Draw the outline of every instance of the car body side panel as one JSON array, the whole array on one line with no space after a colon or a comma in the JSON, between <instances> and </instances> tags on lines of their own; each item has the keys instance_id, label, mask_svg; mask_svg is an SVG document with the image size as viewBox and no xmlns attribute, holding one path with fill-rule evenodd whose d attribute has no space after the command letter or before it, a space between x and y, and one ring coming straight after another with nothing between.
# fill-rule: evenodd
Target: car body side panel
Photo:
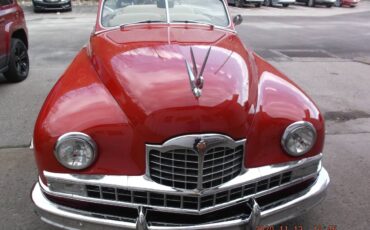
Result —
<instances>
[{"instance_id":1,"label":"car body side panel","mask_svg":"<svg viewBox=\"0 0 370 230\"><path fill-rule=\"evenodd\" d=\"M258 90L258 97L255 103L256 107L254 120L248 136L246 162L247 167L259 167L259 166L279 163L296 160L315 155L322 152L323 148L325 130L323 117L317 107L307 95L294 83L259 56L255 55L255 59L258 70L259 77ZM311 122L317 130L317 142L312 150L308 153L301 157L291 157L285 153L281 145L281 139L285 129L287 127L294 122L303 120Z\"/></svg>"},{"instance_id":2,"label":"car body side panel","mask_svg":"<svg viewBox=\"0 0 370 230\"><path fill-rule=\"evenodd\" d=\"M0 37L1 41L0 48L0 55L1 59L3 59L0 63L0 68L6 66L8 62L8 58L10 50L11 43L11 39L14 33L19 30L23 30L27 36L28 32L24 17L24 13L20 6L14 1L12 4L8 5L2 7L0 11L0 16L3 20L3 22L0 22L0 32L1 30Z\"/></svg>"},{"instance_id":3,"label":"car body side panel","mask_svg":"<svg viewBox=\"0 0 370 230\"><path fill-rule=\"evenodd\" d=\"M142 167L137 166L143 164L144 157L137 159L133 159L125 153L132 151L134 140L132 140L132 130L125 115L121 110L97 76L84 48L80 52L71 65L54 87L46 100L40 113L35 126L34 139L34 147L36 160L40 170L40 176L43 170L55 172L71 172L58 163L54 156L54 148L57 138L66 132L76 131L83 132L91 136L97 143L99 154L98 158L95 164L83 172L87 174L118 174L133 175L142 173Z\"/></svg>"},{"instance_id":4,"label":"car body side panel","mask_svg":"<svg viewBox=\"0 0 370 230\"><path fill-rule=\"evenodd\" d=\"M14 15L17 10L14 4L14 3L9 5L3 6L0 9L0 38L2 42L1 41L0 48L0 68L5 66L7 63L7 58L9 53L10 45L11 30L15 20Z\"/></svg>"}]
</instances>

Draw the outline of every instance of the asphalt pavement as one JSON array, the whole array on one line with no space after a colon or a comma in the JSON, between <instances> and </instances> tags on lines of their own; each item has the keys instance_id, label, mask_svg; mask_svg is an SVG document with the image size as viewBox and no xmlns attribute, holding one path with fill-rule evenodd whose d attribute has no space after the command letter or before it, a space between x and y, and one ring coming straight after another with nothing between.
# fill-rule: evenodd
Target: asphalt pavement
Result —
<instances>
[{"instance_id":1,"label":"asphalt pavement","mask_svg":"<svg viewBox=\"0 0 370 230\"><path fill-rule=\"evenodd\" d=\"M327 131L324 165L331 175L331 182L326 200L318 206L302 216L281 225L289 225L289 230L301 226L306 230L321 226L323 230L335 225L338 229L368 229L370 225L370 196L367 192L370 188L370 152L370 2L364 1L356 8L336 8L330 9L319 7L314 9L301 6L292 6L287 9L279 7L255 9L251 8L231 9L232 14L242 14L245 22L236 29L245 43L300 85L315 101L325 115ZM30 6L24 5L29 30L31 67L30 76L26 81L16 84L9 84L0 76L0 194L0 229L53 229L39 221L33 212L29 192L37 177L37 172L32 153L27 147L30 141L35 120L45 98L52 87L79 50L87 41L95 20L96 6L76 6L72 12L64 13L50 13L34 14Z\"/></svg>"}]
</instances>

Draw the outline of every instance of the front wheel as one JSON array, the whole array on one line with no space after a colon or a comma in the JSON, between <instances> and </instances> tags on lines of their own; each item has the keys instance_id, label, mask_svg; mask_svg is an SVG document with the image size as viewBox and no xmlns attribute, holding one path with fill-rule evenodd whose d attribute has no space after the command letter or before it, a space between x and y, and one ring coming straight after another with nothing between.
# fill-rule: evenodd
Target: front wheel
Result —
<instances>
[{"instance_id":1,"label":"front wheel","mask_svg":"<svg viewBox=\"0 0 370 230\"><path fill-rule=\"evenodd\" d=\"M23 41L19 39L13 38L11 41L11 45L10 56L9 60L8 69L4 74L5 78L10 82L19 82L24 80L27 78L29 71L29 60L27 48Z\"/></svg>"},{"instance_id":2,"label":"front wheel","mask_svg":"<svg viewBox=\"0 0 370 230\"><path fill-rule=\"evenodd\" d=\"M332 4L330 4L325 6L328 8L331 8L332 6Z\"/></svg>"},{"instance_id":3,"label":"front wheel","mask_svg":"<svg viewBox=\"0 0 370 230\"><path fill-rule=\"evenodd\" d=\"M261 7L261 3L257 3L256 2L255 7L260 8Z\"/></svg>"},{"instance_id":4,"label":"front wheel","mask_svg":"<svg viewBox=\"0 0 370 230\"><path fill-rule=\"evenodd\" d=\"M285 3L281 5L285 8L289 6L289 4Z\"/></svg>"}]
</instances>

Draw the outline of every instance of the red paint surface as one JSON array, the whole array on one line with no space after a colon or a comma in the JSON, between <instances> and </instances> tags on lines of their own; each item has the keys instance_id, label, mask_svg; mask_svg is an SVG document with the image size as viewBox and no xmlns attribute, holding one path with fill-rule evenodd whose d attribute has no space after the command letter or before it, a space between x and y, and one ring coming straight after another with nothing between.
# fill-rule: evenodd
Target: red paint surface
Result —
<instances>
[{"instance_id":1,"label":"red paint surface","mask_svg":"<svg viewBox=\"0 0 370 230\"><path fill-rule=\"evenodd\" d=\"M316 127L318 134L318 141L314 148L306 157L322 152L324 137L324 124L320 113L312 101L293 83L263 60L247 51L234 33L202 26L137 25L123 30L118 29L100 33L91 37L89 45L81 51L51 92L41 111L35 127L34 139L35 153L40 173L44 170L55 172L71 172L58 163L53 154L54 145L58 137L67 132L77 131L87 133L96 141L99 149L98 159L92 166L80 172L86 174L106 174L141 175L145 173L145 144L160 144L173 137L189 134L218 133L227 135L237 140L247 138L246 159L246 167L255 167L299 159L291 157L284 153L280 144L281 137L285 128L293 122L303 120L310 121ZM204 74L205 83L202 96L198 99L192 94L184 60L190 61L190 47L193 47L198 68L202 65L208 46L212 46L211 54Z\"/></svg>"},{"instance_id":2,"label":"red paint surface","mask_svg":"<svg viewBox=\"0 0 370 230\"><path fill-rule=\"evenodd\" d=\"M342 5L351 6L355 6L361 1L359 0L342 0Z\"/></svg>"}]
</instances>

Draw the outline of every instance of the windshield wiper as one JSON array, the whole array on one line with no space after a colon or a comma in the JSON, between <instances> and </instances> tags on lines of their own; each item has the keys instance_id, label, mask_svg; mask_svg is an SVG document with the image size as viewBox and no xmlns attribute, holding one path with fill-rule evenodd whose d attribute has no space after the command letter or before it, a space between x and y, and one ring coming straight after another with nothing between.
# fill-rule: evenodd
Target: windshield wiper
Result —
<instances>
[{"instance_id":1,"label":"windshield wiper","mask_svg":"<svg viewBox=\"0 0 370 230\"><path fill-rule=\"evenodd\" d=\"M185 24L192 23L197 24L210 26L212 30L214 27L214 25L210 23L202 22L191 20L172 20L172 22L183 23L187 23Z\"/></svg>"},{"instance_id":2,"label":"windshield wiper","mask_svg":"<svg viewBox=\"0 0 370 230\"><path fill-rule=\"evenodd\" d=\"M129 23L124 24L120 25L120 28L123 29L125 29L123 28L129 25L141 24L150 23L148 24L152 23L156 23L165 22L167 21L159 20L142 20L144 21L140 21Z\"/></svg>"}]
</instances>

